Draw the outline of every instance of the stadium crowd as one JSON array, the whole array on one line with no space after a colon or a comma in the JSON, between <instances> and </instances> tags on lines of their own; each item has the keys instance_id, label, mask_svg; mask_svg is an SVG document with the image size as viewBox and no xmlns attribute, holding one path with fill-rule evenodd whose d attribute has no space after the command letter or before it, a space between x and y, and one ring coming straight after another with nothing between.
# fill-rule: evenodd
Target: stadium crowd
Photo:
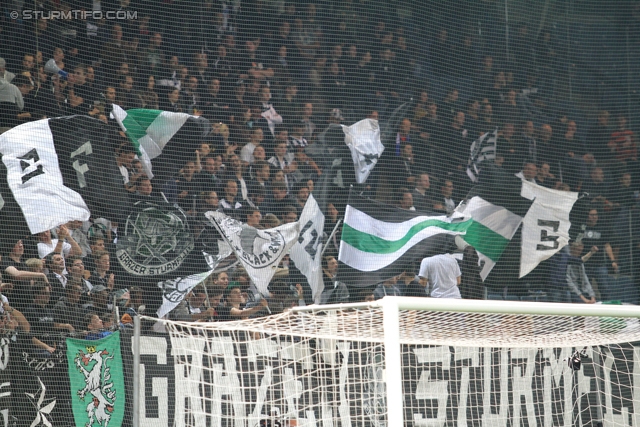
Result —
<instances>
[{"instance_id":1,"label":"stadium crowd","mask_svg":"<svg viewBox=\"0 0 640 427\"><path fill-rule=\"evenodd\" d=\"M382 158L363 191L369 196L404 209L436 215L451 214L473 183L466 174L471 142L498 127L497 156L490 168L494 176L515 174L545 187L584 193L572 227L572 244L520 281L509 275L487 282L487 295L472 261L476 251L467 250L460 264L447 255L365 290L351 290L336 281L339 234L329 241L323 262L324 303L371 300L391 295L547 300L585 302L614 299L637 303L637 253L639 169L636 137L622 112L601 110L587 131L578 132L578 120L565 110L552 109L547 77L561 72L549 30L535 41L524 24L518 29L517 46L533 46L533 60L517 49L509 61L475 42L473 28L463 32L440 27L427 42L409 37L403 24L360 9L363 2L309 3L286 2L277 13L264 3L243 1L240 8L208 1L204 26L187 35L175 21L171 2L162 2L162 14L123 0L103 8L139 11L137 21L31 20L8 20L3 24L0 66L0 126L3 130L31 120L77 114L88 115L117 127L109 115L112 107L158 109L206 117L213 130L169 183L149 179L124 133L115 154L125 190L134 199L176 202L197 225L208 210L218 210L259 229L297 221L305 202L333 160L312 155L328 124L350 124L367 117L394 128ZM129 281L113 259L119 225L96 217L86 223L75 221L36 236L27 236L2 249L1 270L5 312L22 311L36 337L44 331L92 331L114 325L113 310L118 305L123 326L144 309L146 290ZM286 256L264 299L254 293L248 274L240 267L216 274L190 292L169 317L182 320L230 320L278 312L290 306L313 303L303 277ZM344 189L332 189L326 208L325 238L329 238L346 206ZM389 120L392 111L413 97L413 101L396 123ZM53 8L76 8L75 1L43 2ZM39 350L54 351L54 343L38 339ZM517 260L508 268L518 270Z\"/></svg>"}]
</instances>

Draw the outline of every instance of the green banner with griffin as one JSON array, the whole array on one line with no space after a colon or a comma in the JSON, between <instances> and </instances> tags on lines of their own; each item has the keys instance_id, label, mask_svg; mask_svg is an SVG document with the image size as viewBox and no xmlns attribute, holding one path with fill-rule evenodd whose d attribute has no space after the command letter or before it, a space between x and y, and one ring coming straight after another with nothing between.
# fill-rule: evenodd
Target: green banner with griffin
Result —
<instances>
[{"instance_id":1,"label":"green banner with griffin","mask_svg":"<svg viewBox=\"0 0 640 427\"><path fill-rule=\"evenodd\" d=\"M94 341L75 339L67 339L67 355L73 414L76 425L85 427L100 426L118 427L122 425L125 409L125 386L120 344L120 333L116 332L104 338Z\"/></svg>"}]
</instances>

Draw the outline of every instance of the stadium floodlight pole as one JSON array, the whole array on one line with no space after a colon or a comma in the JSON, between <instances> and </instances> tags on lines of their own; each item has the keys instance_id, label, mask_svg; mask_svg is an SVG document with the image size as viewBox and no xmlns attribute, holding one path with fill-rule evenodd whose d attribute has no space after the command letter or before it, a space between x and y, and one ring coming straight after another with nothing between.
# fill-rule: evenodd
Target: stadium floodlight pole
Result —
<instances>
[{"instance_id":1,"label":"stadium floodlight pole","mask_svg":"<svg viewBox=\"0 0 640 427\"><path fill-rule=\"evenodd\" d=\"M342 221L342 219L338 219L338 220L327 240L327 242L331 241L331 240L337 231L338 228ZM328 246L326 243L323 248L321 253L321 257L325 255L324 254Z\"/></svg>"}]
</instances>

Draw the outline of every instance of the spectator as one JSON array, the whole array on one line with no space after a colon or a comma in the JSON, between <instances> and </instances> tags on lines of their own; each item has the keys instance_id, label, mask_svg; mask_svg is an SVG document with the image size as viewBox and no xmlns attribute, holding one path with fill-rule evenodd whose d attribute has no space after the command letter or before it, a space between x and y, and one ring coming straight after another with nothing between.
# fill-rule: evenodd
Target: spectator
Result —
<instances>
[{"instance_id":1,"label":"spectator","mask_svg":"<svg viewBox=\"0 0 640 427\"><path fill-rule=\"evenodd\" d=\"M310 193L307 184L300 182L295 185L293 191L294 196L295 195L296 199L296 203L295 207L296 207L298 211L298 215L300 215L305 206L308 199Z\"/></svg>"},{"instance_id":2,"label":"spectator","mask_svg":"<svg viewBox=\"0 0 640 427\"><path fill-rule=\"evenodd\" d=\"M222 208L224 213L234 218L239 219L239 212L243 205L239 200L237 200L238 187L237 183L235 179L227 179L224 189L224 198L219 201L220 205Z\"/></svg>"},{"instance_id":3,"label":"spectator","mask_svg":"<svg viewBox=\"0 0 640 427\"><path fill-rule=\"evenodd\" d=\"M216 316L216 311L215 307L211 307L203 308L207 297L207 293L203 285L198 285L185 296L183 300L179 303L177 307L170 312L170 319L180 321L194 322L199 321L209 321Z\"/></svg>"},{"instance_id":4,"label":"spectator","mask_svg":"<svg viewBox=\"0 0 640 427\"><path fill-rule=\"evenodd\" d=\"M180 101L180 89L176 88L170 88L165 95L160 97L159 105L161 110L179 113L186 112L183 106Z\"/></svg>"},{"instance_id":5,"label":"spectator","mask_svg":"<svg viewBox=\"0 0 640 427\"><path fill-rule=\"evenodd\" d=\"M105 329L103 321L99 315L95 313L90 313L85 315L84 322L84 326L83 330L87 330L87 334L84 337L85 340L98 340L106 337L112 334L112 332Z\"/></svg>"},{"instance_id":6,"label":"spectator","mask_svg":"<svg viewBox=\"0 0 640 427\"><path fill-rule=\"evenodd\" d=\"M398 278L397 286L403 296L414 297L428 297L426 286L428 282L424 279L419 277L414 273L415 269L413 268L404 271Z\"/></svg>"},{"instance_id":7,"label":"spectator","mask_svg":"<svg viewBox=\"0 0 640 427\"><path fill-rule=\"evenodd\" d=\"M39 279L46 282L46 275L41 272L36 272L28 271L26 265L22 260L24 253L24 245L22 239L16 241L14 245L10 248L9 252L3 251L4 254L1 259L0 264L0 273L2 273L4 281L7 282L30 280Z\"/></svg>"},{"instance_id":8,"label":"spectator","mask_svg":"<svg viewBox=\"0 0 640 427\"><path fill-rule=\"evenodd\" d=\"M471 245L464 247L462 261L460 265L461 275L461 283L459 287L462 299L484 299L484 290L483 281L480 275L480 264L478 255L475 249Z\"/></svg>"},{"instance_id":9,"label":"spectator","mask_svg":"<svg viewBox=\"0 0 640 427\"><path fill-rule=\"evenodd\" d=\"M612 133L609 127L609 112L605 110L598 111L597 121L589 130L587 134L586 147L586 152L592 154L598 163L604 165L608 163L613 157L611 149L609 147L609 143Z\"/></svg>"},{"instance_id":10,"label":"spectator","mask_svg":"<svg viewBox=\"0 0 640 427\"><path fill-rule=\"evenodd\" d=\"M46 266L49 272L47 277L48 281L51 286L51 297L54 303L58 301L58 299L64 296L68 280L68 274L65 263L65 260L61 254L53 252L46 256Z\"/></svg>"},{"instance_id":11,"label":"spectator","mask_svg":"<svg viewBox=\"0 0 640 427\"><path fill-rule=\"evenodd\" d=\"M199 213L203 214L209 211L216 211L220 210L219 199L216 191L205 191L200 193L200 200Z\"/></svg>"},{"instance_id":12,"label":"spectator","mask_svg":"<svg viewBox=\"0 0 640 427\"><path fill-rule=\"evenodd\" d=\"M433 202L430 187L430 178L429 174L423 172L418 175L415 187L412 193L413 203L416 211L429 214L433 212Z\"/></svg>"},{"instance_id":13,"label":"spectator","mask_svg":"<svg viewBox=\"0 0 640 427\"><path fill-rule=\"evenodd\" d=\"M535 163L530 160L526 160L523 165L522 170L515 175L522 179L529 182L536 183L536 178L538 174L538 169ZM549 163L544 163L547 164Z\"/></svg>"},{"instance_id":14,"label":"spectator","mask_svg":"<svg viewBox=\"0 0 640 427\"><path fill-rule=\"evenodd\" d=\"M246 303L246 299L236 281L229 284L229 285L225 291L224 296L225 305L218 308L218 320L220 321L241 320L246 319L250 316L257 314L264 310L268 306L268 302L266 298L261 298L258 304L251 308L240 308Z\"/></svg>"},{"instance_id":15,"label":"spectator","mask_svg":"<svg viewBox=\"0 0 640 427\"><path fill-rule=\"evenodd\" d=\"M285 184L289 191L294 180L293 174L297 169L297 164L292 153L287 152L287 141L279 141L275 147L275 155L268 160L269 163L278 170L279 169L284 172Z\"/></svg>"},{"instance_id":16,"label":"spectator","mask_svg":"<svg viewBox=\"0 0 640 427\"><path fill-rule=\"evenodd\" d=\"M21 311L18 310L11 306L4 295L0 302L1 306L0 325L0 330L3 330L7 334L13 334L16 332L21 332L26 333L22 336L29 334L31 327L29 323ZM15 335L9 339L16 342L20 337L19 335Z\"/></svg>"},{"instance_id":17,"label":"spectator","mask_svg":"<svg viewBox=\"0 0 640 427\"><path fill-rule=\"evenodd\" d=\"M153 187L150 179L146 176L142 176L137 179L135 186L136 191L135 195L137 200L150 200L153 192Z\"/></svg>"},{"instance_id":18,"label":"spectator","mask_svg":"<svg viewBox=\"0 0 640 427\"><path fill-rule=\"evenodd\" d=\"M396 206L402 209L407 210L414 211L417 209L413 205L413 199L412 194L409 189L405 188L400 188L396 194Z\"/></svg>"},{"instance_id":19,"label":"spectator","mask_svg":"<svg viewBox=\"0 0 640 427\"><path fill-rule=\"evenodd\" d=\"M286 205L282 210L282 215L280 218L283 224L285 224L294 223L298 218L298 211L295 206L291 205Z\"/></svg>"},{"instance_id":20,"label":"spectator","mask_svg":"<svg viewBox=\"0 0 640 427\"><path fill-rule=\"evenodd\" d=\"M59 341L58 331L74 332L73 326L67 323L58 322L53 311L49 306L51 294L51 289L49 285L42 281L37 281L33 286L33 303L25 313L25 317L31 326L32 342L38 351L37 354L40 358L50 358L52 354L56 351L57 342Z\"/></svg>"},{"instance_id":21,"label":"spectator","mask_svg":"<svg viewBox=\"0 0 640 427\"><path fill-rule=\"evenodd\" d=\"M180 176L176 182L177 194L178 203L182 209L191 214L195 214L195 203L199 188L197 181L195 178L196 166L194 161L190 160L186 162L181 170Z\"/></svg>"},{"instance_id":22,"label":"spectator","mask_svg":"<svg viewBox=\"0 0 640 427\"><path fill-rule=\"evenodd\" d=\"M440 213L444 213L447 215L451 215L455 209L457 205L456 201L452 198L453 196L454 186L452 180L445 180L442 185L441 190L440 197L435 199L434 204L434 210Z\"/></svg>"},{"instance_id":23,"label":"spectator","mask_svg":"<svg viewBox=\"0 0 640 427\"><path fill-rule=\"evenodd\" d=\"M616 160L621 162L630 163L636 166L638 158L637 153L637 144L635 134L632 130L628 129L627 123L627 119L624 115L620 115L617 119L617 128L611 135L611 139L608 144L610 148L613 152Z\"/></svg>"},{"instance_id":24,"label":"spectator","mask_svg":"<svg viewBox=\"0 0 640 427\"><path fill-rule=\"evenodd\" d=\"M204 165L201 171L195 175L195 180L198 185L199 191L204 192L214 190L218 188L220 184L220 179L218 175L222 163L222 159L220 155L215 156L209 153L204 159Z\"/></svg>"},{"instance_id":25,"label":"spectator","mask_svg":"<svg viewBox=\"0 0 640 427\"><path fill-rule=\"evenodd\" d=\"M603 248L593 256L586 260L584 265L586 273L590 280L596 280L597 288L603 301L610 300L612 295L616 293L615 285L611 284L609 277L609 273L617 273L619 269L618 261L612 245L613 239L610 228L605 224L600 221L598 209L593 208L588 211L588 215L585 223L581 226L581 230L577 240L583 243L583 246Z\"/></svg>"},{"instance_id":26,"label":"spectator","mask_svg":"<svg viewBox=\"0 0 640 427\"><path fill-rule=\"evenodd\" d=\"M193 76L187 76L182 87L181 94L181 103L185 108L186 112L190 114L199 114L198 111L202 112L201 111L201 106L200 93L198 87L198 81L197 77Z\"/></svg>"},{"instance_id":27,"label":"spectator","mask_svg":"<svg viewBox=\"0 0 640 427\"><path fill-rule=\"evenodd\" d=\"M138 99L137 102L141 108L152 109L159 109L159 99L157 94L155 91L155 75L149 75L146 80L146 85L143 90L142 88L135 93Z\"/></svg>"},{"instance_id":28,"label":"spectator","mask_svg":"<svg viewBox=\"0 0 640 427\"><path fill-rule=\"evenodd\" d=\"M16 76L14 73L9 72L6 68L6 62L4 58L0 58L0 82L3 81L8 82L6 83L11 83L12 81Z\"/></svg>"},{"instance_id":29,"label":"spectator","mask_svg":"<svg viewBox=\"0 0 640 427\"><path fill-rule=\"evenodd\" d=\"M246 167L254 162L254 158L253 153L256 148L262 143L263 137L263 132L261 128L254 128L251 133L251 137L249 141L241 150L240 154L240 158L244 165Z\"/></svg>"},{"instance_id":30,"label":"spectator","mask_svg":"<svg viewBox=\"0 0 640 427\"><path fill-rule=\"evenodd\" d=\"M602 167L594 167L591 171L588 179L583 186L583 191L587 193L592 203L596 204L601 209L605 209L605 206L610 207L611 203L609 200L610 194L609 186L605 181L605 175Z\"/></svg>"},{"instance_id":31,"label":"spectator","mask_svg":"<svg viewBox=\"0 0 640 427\"><path fill-rule=\"evenodd\" d=\"M248 183L250 193L254 192L256 187L260 187L264 189L265 193L270 193L270 168L271 168L270 164L263 160L264 161L258 161L253 165L251 169L253 172L253 180Z\"/></svg>"},{"instance_id":32,"label":"spectator","mask_svg":"<svg viewBox=\"0 0 640 427\"><path fill-rule=\"evenodd\" d=\"M322 259L324 289L320 298L321 304L332 304L345 303L349 301L349 291L345 284L336 280L336 276L338 268L338 262L334 256L327 256Z\"/></svg>"},{"instance_id":33,"label":"spectator","mask_svg":"<svg viewBox=\"0 0 640 427\"><path fill-rule=\"evenodd\" d=\"M21 91L16 86L4 79L0 79L0 127L11 127L18 124L17 116L24 108L24 100Z\"/></svg>"},{"instance_id":34,"label":"spectator","mask_svg":"<svg viewBox=\"0 0 640 427\"><path fill-rule=\"evenodd\" d=\"M427 280L430 291L430 296L436 298L461 298L459 287L461 283L461 272L457 261L450 254L437 255L423 259L420 267L419 276Z\"/></svg>"},{"instance_id":35,"label":"spectator","mask_svg":"<svg viewBox=\"0 0 640 427\"><path fill-rule=\"evenodd\" d=\"M263 211L267 213L271 213L275 214L278 218L282 219L285 214L285 206L295 206L295 201L288 196L286 186L283 182L273 182L271 185L272 197L263 210Z\"/></svg>"},{"instance_id":36,"label":"spectator","mask_svg":"<svg viewBox=\"0 0 640 427\"><path fill-rule=\"evenodd\" d=\"M134 80L132 76L128 75L120 77L119 87L120 105L123 109L127 109L140 108L141 106L140 99L134 91L133 89L134 85Z\"/></svg>"},{"instance_id":37,"label":"spectator","mask_svg":"<svg viewBox=\"0 0 640 427\"><path fill-rule=\"evenodd\" d=\"M53 307L54 318L58 320L61 323L70 324L74 330L79 331L85 330L84 318L87 313L80 303L83 292L83 288L79 284L70 282L65 290L65 295L58 300Z\"/></svg>"},{"instance_id":38,"label":"spectator","mask_svg":"<svg viewBox=\"0 0 640 427\"><path fill-rule=\"evenodd\" d=\"M41 259L46 257L49 254L53 252L63 255L65 258L72 255L82 255L82 250L75 240L71 236L66 225L62 225L56 230L58 239L52 239L50 230L38 234L39 241L37 245L38 254Z\"/></svg>"},{"instance_id":39,"label":"spectator","mask_svg":"<svg viewBox=\"0 0 640 427\"><path fill-rule=\"evenodd\" d=\"M95 313L102 318L111 316L113 313L111 305L109 303L109 289L102 285L94 285L93 289L89 294L89 302L82 307L89 313Z\"/></svg>"},{"instance_id":40,"label":"spectator","mask_svg":"<svg viewBox=\"0 0 640 427\"><path fill-rule=\"evenodd\" d=\"M537 175L535 180L537 184L547 188L555 188L557 182L555 177L550 171L550 165L547 163L543 163L537 170Z\"/></svg>"},{"instance_id":41,"label":"spectator","mask_svg":"<svg viewBox=\"0 0 640 427\"><path fill-rule=\"evenodd\" d=\"M206 86L208 90L202 97L201 102L201 108L205 117L212 121L226 121L230 114L230 107L221 94L221 81L217 78L212 78ZM205 83L200 81L200 85L204 87Z\"/></svg>"},{"instance_id":42,"label":"spectator","mask_svg":"<svg viewBox=\"0 0 640 427\"><path fill-rule=\"evenodd\" d=\"M301 121L303 122L305 127L304 134L304 138L308 141L312 141L315 135L316 128L316 124L312 121L313 111L313 103L308 102L303 105L302 112L302 117Z\"/></svg>"},{"instance_id":43,"label":"spectator","mask_svg":"<svg viewBox=\"0 0 640 427\"><path fill-rule=\"evenodd\" d=\"M595 295L585 269L584 262L599 250L594 246L588 254L581 258L584 247L584 243L577 241L570 242L570 256L568 260L566 275L567 284L571 292L571 302L580 302L590 304L596 303Z\"/></svg>"},{"instance_id":44,"label":"spectator","mask_svg":"<svg viewBox=\"0 0 640 427\"><path fill-rule=\"evenodd\" d=\"M95 266L95 270L92 271L89 280L92 283L93 287L102 286L110 292L114 292L116 283L115 274L110 271L110 254L106 251L95 251L93 255Z\"/></svg>"},{"instance_id":45,"label":"spectator","mask_svg":"<svg viewBox=\"0 0 640 427\"><path fill-rule=\"evenodd\" d=\"M399 276L394 276L377 285L374 290L374 296L376 300L382 298L386 296L403 296L400 290L396 284L398 280Z\"/></svg>"},{"instance_id":46,"label":"spectator","mask_svg":"<svg viewBox=\"0 0 640 427\"><path fill-rule=\"evenodd\" d=\"M261 228L260 224L262 219L262 215L261 214L260 209L253 207L249 207L245 209L245 213L243 217L243 221L249 226L256 228Z\"/></svg>"},{"instance_id":47,"label":"spectator","mask_svg":"<svg viewBox=\"0 0 640 427\"><path fill-rule=\"evenodd\" d=\"M68 270L67 285L73 284L82 287L81 292L86 295L90 292L93 286L89 281L85 279L85 273L89 273L85 269L82 257L74 256L68 259L66 263Z\"/></svg>"}]
</instances>

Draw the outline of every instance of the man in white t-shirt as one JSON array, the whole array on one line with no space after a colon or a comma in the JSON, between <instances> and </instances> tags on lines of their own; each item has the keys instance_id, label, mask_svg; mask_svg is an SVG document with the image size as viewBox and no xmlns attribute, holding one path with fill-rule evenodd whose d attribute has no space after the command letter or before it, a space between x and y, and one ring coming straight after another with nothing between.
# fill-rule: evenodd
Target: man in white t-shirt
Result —
<instances>
[{"instance_id":1,"label":"man in white t-shirt","mask_svg":"<svg viewBox=\"0 0 640 427\"><path fill-rule=\"evenodd\" d=\"M53 252L60 253L66 258L72 255L76 255L80 256L82 254L82 250L76 241L71 237L70 233L64 224L57 229L58 239L52 239L50 230L45 231L38 234L39 240L37 246L39 259L44 259L49 254Z\"/></svg>"},{"instance_id":2,"label":"man in white t-shirt","mask_svg":"<svg viewBox=\"0 0 640 427\"><path fill-rule=\"evenodd\" d=\"M263 139L263 132L260 127L253 129L250 140L241 150L240 154L240 158L246 168L249 165L254 163L255 159L253 153L258 146L262 143Z\"/></svg>"},{"instance_id":3,"label":"man in white t-shirt","mask_svg":"<svg viewBox=\"0 0 640 427\"><path fill-rule=\"evenodd\" d=\"M420 267L419 276L425 278L428 282L428 286L431 290L430 296L436 298L453 298L460 299L461 295L458 287L461 282L461 272L458 264L455 258L448 254L442 254L423 259Z\"/></svg>"}]
</instances>

